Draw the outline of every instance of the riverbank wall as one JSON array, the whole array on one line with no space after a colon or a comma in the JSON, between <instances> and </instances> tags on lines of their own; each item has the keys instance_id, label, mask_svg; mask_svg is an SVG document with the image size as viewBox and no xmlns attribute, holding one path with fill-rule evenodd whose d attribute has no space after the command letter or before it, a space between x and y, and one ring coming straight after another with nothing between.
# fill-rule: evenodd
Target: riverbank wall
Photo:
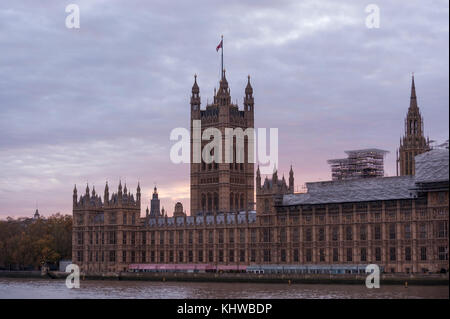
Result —
<instances>
[{"instance_id":1,"label":"riverbank wall","mask_svg":"<svg viewBox=\"0 0 450 319\"><path fill-rule=\"evenodd\" d=\"M122 273L90 274L89 275L81 274L81 280L113 280L136 281L145 281L208 282L252 283L275 283L298 284L365 284L366 275L362 274L345 275L309 274L260 274L238 273L145 273L123 272ZM449 285L449 274L381 274L380 280L380 284L401 285L435 285ZM49 272L43 275L40 271L0 271L0 277L17 278L38 278L65 279L69 274L62 272Z\"/></svg>"}]
</instances>

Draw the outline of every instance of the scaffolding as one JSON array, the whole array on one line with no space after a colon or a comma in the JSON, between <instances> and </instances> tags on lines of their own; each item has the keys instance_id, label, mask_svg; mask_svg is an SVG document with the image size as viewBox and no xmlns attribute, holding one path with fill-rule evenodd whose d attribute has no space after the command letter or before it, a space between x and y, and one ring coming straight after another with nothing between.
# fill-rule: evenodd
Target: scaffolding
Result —
<instances>
[{"instance_id":1,"label":"scaffolding","mask_svg":"<svg viewBox=\"0 0 450 319\"><path fill-rule=\"evenodd\" d=\"M384 177L384 158L388 151L379 149L371 148L373 149L366 149L345 151L348 157L341 159L333 159L326 161L331 165L332 180L343 180L363 178L380 177Z\"/></svg>"}]
</instances>

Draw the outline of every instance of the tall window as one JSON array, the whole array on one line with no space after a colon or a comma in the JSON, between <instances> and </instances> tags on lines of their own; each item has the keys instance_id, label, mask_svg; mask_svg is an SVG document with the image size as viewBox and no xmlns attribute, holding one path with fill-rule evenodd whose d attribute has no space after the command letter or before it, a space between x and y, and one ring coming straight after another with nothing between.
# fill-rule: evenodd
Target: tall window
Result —
<instances>
[{"instance_id":1,"label":"tall window","mask_svg":"<svg viewBox=\"0 0 450 319\"><path fill-rule=\"evenodd\" d=\"M202 207L202 211L206 211L206 196L207 195L203 194L201 196L201 201L202 205L201 203Z\"/></svg>"},{"instance_id":2,"label":"tall window","mask_svg":"<svg viewBox=\"0 0 450 319\"><path fill-rule=\"evenodd\" d=\"M437 237L440 238L446 238L448 235L448 222L444 221L438 223L438 228Z\"/></svg>"},{"instance_id":3,"label":"tall window","mask_svg":"<svg viewBox=\"0 0 450 319\"><path fill-rule=\"evenodd\" d=\"M256 250L254 249L253 248L250 252L250 261L252 262L256 262Z\"/></svg>"},{"instance_id":4,"label":"tall window","mask_svg":"<svg viewBox=\"0 0 450 319\"><path fill-rule=\"evenodd\" d=\"M319 232L318 236L319 241L324 241L325 239L325 230L322 226L320 229L319 227Z\"/></svg>"},{"instance_id":5,"label":"tall window","mask_svg":"<svg viewBox=\"0 0 450 319\"><path fill-rule=\"evenodd\" d=\"M239 261L241 262L245 262L245 250L240 250L240 256Z\"/></svg>"},{"instance_id":6,"label":"tall window","mask_svg":"<svg viewBox=\"0 0 450 319\"><path fill-rule=\"evenodd\" d=\"M219 231L219 244L223 244L224 242L224 231L225 230L221 229Z\"/></svg>"},{"instance_id":7,"label":"tall window","mask_svg":"<svg viewBox=\"0 0 450 319\"><path fill-rule=\"evenodd\" d=\"M299 230L296 226L296 228L293 228L292 235L292 241L294 242L298 242L299 240Z\"/></svg>"},{"instance_id":8,"label":"tall window","mask_svg":"<svg viewBox=\"0 0 450 319\"><path fill-rule=\"evenodd\" d=\"M200 230L198 233L198 244L203 244L203 231Z\"/></svg>"},{"instance_id":9,"label":"tall window","mask_svg":"<svg viewBox=\"0 0 450 319\"><path fill-rule=\"evenodd\" d=\"M423 239L427 238L427 233L426 224L420 224L419 229L419 236L422 240Z\"/></svg>"},{"instance_id":10,"label":"tall window","mask_svg":"<svg viewBox=\"0 0 450 319\"><path fill-rule=\"evenodd\" d=\"M299 260L299 251L298 249L294 249L293 252L293 258L294 262L298 262Z\"/></svg>"},{"instance_id":11,"label":"tall window","mask_svg":"<svg viewBox=\"0 0 450 319\"><path fill-rule=\"evenodd\" d=\"M219 208L219 198L217 193L214 193L214 209L216 212Z\"/></svg>"},{"instance_id":12,"label":"tall window","mask_svg":"<svg viewBox=\"0 0 450 319\"><path fill-rule=\"evenodd\" d=\"M241 244L245 243L245 229L239 229L239 241Z\"/></svg>"},{"instance_id":13,"label":"tall window","mask_svg":"<svg viewBox=\"0 0 450 319\"><path fill-rule=\"evenodd\" d=\"M405 261L411 261L411 247L405 247Z\"/></svg>"},{"instance_id":14,"label":"tall window","mask_svg":"<svg viewBox=\"0 0 450 319\"><path fill-rule=\"evenodd\" d=\"M404 229L405 239L411 239L411 227L410 223L408 223L404 225Z\"/></svg>"},{"instance_id":15,"label":"tall window","mask_svg":"<svg viewBox=\"0 0 450 319\"><path fill-rule=\"evenodd\" d=\"M211 229L208 233L208 242L209 244L213 244L213 232Z\"/></svg>"},{"instance_id":16,"label":"tall window","mask_svg":"<svg viewBox=\"0 0 450 319\"><path fill-rule=\"evenodd\" d=\"M191 246L193 243L193 231L189 231L188 234L188 242Z\"/></svg>"},{"instance_id":17,"label":"tall window","mask_svg":"<svg viewBox=\"0 0 450 319\"><path fill-rule=\"evenodd\" d=\"M361 248L360 254L361 262L363 262L367 261L367 252L366 248Z\"/></svg>"},{"instance_id":18,"label":"tall window","mask_svg":"<svg viewBox=\"0 0 450 319\"><path fill-rule=\"evenodd\" d=\"M381 240L381 226L379 225L375 225L374 228L374 239L377 240Z\"/></svg>"},{"instance_id":19,"label":"tall window","mask_svg":"<svg viewBox=\"0 0 450 319\"><path fill-rule=\"evenodd\" d=\"M427 251L426 247L421 247L421 259L422 261L426 261L427 259Z\"/></svg>"},{"instance_id":20,"label":"tall window","mask_svg":"<svg viewBox=\"0 0 450 319\"><path fill-rule=\"evenodd\" d=\"M229 250L229 262L234 262L234 250L230 249L232 250Z\"/></svg>"},{"instance_id":21,"label":"tall window","mask_svg":"<svg viewBox=\"0 0 450 319\"><path fill-rule=\"evenodd\" d=\"M214 261L213 256L213 251L211 250L209 250L208 255L208 262L212 262Z\"/></svg>"},{"instance_id":22,"label":"tall window","mask_svg":"<svg viewBox=\"0 0 450 319\"><path fill-rule=\"evenodd\" d=\"M395 261L396 259L396 248L394 247L390 247L389 251L390 257L390 261Z\"/></svg>"},{"instance_id":23,"label":"tall window","mask_svg":"<svg viewBox=\"0 0 450 319\"><path fill-rule=\"evenodd\" d=\"M319 258L320 262L325 262L325 251L322 247L319 251Z\"/></svg>"},{"instance_id":24,"label":"tall window","mask_svg":"<svg viewBox=\"0 0 450 319\"><path fill-rule=\"evenodd\" d=\"M333 262L338 262L339 260L339 252L338 248L333 248Z\"/></svg>"},{"instance_id":25,"label":"tall window","mask_svg":"<svg viewBox=\"0 0 450 319\"><path fill-rule=\"evenodd\" d=\"M351 262L353 259L353 249L351 248L347 248L347 262Z\"/></svg>"},{"instance_id":26,"label":"tall window","mask_svg":"<svg viewBox=\"0 0 450 319\"><path fill-rule=\"evenodd\" d=\"M179 231L178 232L178 242L179 244L183 244L184 239L183 238L183 231L181 230Z\"/></svg>"},{"instance_id":27,"label":"tall window","mask_svg":"<svg viewBox=\"0 0 450 319\"><path fill-rule=\"evenodd\" d=\"M267 243L270 242L271 242L271 229L269 228L264 228L263 231L263 241Z\"/></svg>"},{"instance_id":28,"label":"tall window","mask_svg":"<svg viewBox=\"0 0 450 319\"><path fill-rule=\"evenodd\" d=\"M257 234L256 229L252 228L250 232L250 237L251 243L256 243L257 238Z\"/></svg>"},{"instance_id":29,"label":"tall window","mask_svg":"<svg viewBox=\"0 0 450 319\"><path fill-rule=\"evenodd\" d=\"M352 226L347 226L346 229L346 240L353 240L353 233Z\"/></svg>"},{"instance_id":30,"label":"tall window","mask_svg":"<svg viewBox=\"0 0 450 319\"><path fill-rule=\"evenodd\" d=\"M364 225L363 224L360 228L360 240L364 241L367 240L367 227Z\"/></svg>"},{"instance_id":31,"label":"tall window","mask_svg":"<svg viewBox=\"0 0 450 319\"><path fill-rule=\"evenodd\" d=\"M312 250L308 248L307 250L306 248L306 260L307 262L311 262L312 260Z\"/></svg>"},{"instance_id":32,"label":"tall window","mask_svg":"<svg viewBox=\"0 0 450 319\"><path fill-rule=\"evenodd\" d=\"M389 239L392 239L390 240L396 239L396 225L392 223L389 226Z\"/></svg>"},{"instance_id":33,"label":"tall window","mask_svg":"<svg viewBox=\"0 0 450 319\"><path fill-rule=\"evenodd\" d=\"M264 211L265 213L269 213L270 211L269 201L270 200L266 199L264 201Z\"/></svg>"},{"instance_id":34,"label":"tall window","mask_svg":"<svg viewBox=\"0 0 450 319\"><path fill-rule=\"evenodd\" d=\"M229 230L229 235L228 233L229 237L228 235L229 239L229 243L232 243L230 244L234 243L234 228L230 229Z\"/></svg>"},{"instance_id":35,"label":"tall window","mask_svg":"<svg viewBox=\"0 0 450 319\"><path fill-rule=\"evenodd\" d=\"M305 241L309 242L312 241L312 229L310 228L306 228L305 233Z\"/></svg>"},{"instance_id":36,"label":"tall window","mask_svg":"<svg viewBox=\"0 0 450 319\"><path fill-rule=\"evenodd\" d=\"M280 230L280 242L285 243L287 241L287 237L286 228L284 227L283 226Z\"/></svg>"},{"instance_id":37,"label":"tall window","mask_svg":"<svg viewBox=\"0 0 450 319\"><path fill-rule=\"evenodd\" d=\"M338 241L339 234L339 230L338 227L334 227L332 230L332 240L334 241Z\"/></svg>"},{"instance_id":38,"label":"tall window","mask_svg":"<svg viewBox=\"0 0 450 319\"><path fill-rule=\"evenodd\" d=\"M381 261L381 249L380 247L376 247L375 250L375 260L377 261Z\"/></svg>"},{"instance_id":39,"label":"tall window","mask_svg":"<svg viewBox=\"0 0 450 319\"><path fill-rule=\"evenodd\" d=\"M444 246L439 246L441 247L438 247L439 260L448 260L448 247Z\"/></svg>"}]
</instances>

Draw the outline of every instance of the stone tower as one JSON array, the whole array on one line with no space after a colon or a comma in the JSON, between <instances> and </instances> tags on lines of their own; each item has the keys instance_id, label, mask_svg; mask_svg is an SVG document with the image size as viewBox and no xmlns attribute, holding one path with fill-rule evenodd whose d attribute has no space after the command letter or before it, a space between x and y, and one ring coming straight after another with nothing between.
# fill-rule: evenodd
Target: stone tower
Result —
<instances>
[{"instance_id":1,"label":"stone tower","mask_svg":"<svg viewBox=\"0 0 450 319\"><path fill-rule=\"evenodd\" d=\"M397 152L397 176L399 167L401 176L408 175L415 175L415 168L414 157L419 154L423 153L430 150L429 141L425 139L423 129L423 120L418 106L415 88L414 76L413 74L412 80L410 104L405 122L405 135L400 140L400 146Z\"/></svg>"},{"instance_id":2,"label":"stone tower","mask_svg":"<svg viewBox=\"0 0 450 319\"><path fill-rule=\"evenodd\" d=\"M158 197L158 194L156 186L154 188L154 192L153 192L151 201L150 206L151 206L150 211L150 217L152 218L159 217L161 216L160 207L160 201Z\"/></svg>"},{"instance_id":3,"label":"stone tower","mask_svg":"<svg viewBox=\"0 0 450 319\"><path fill-rule=\"evenodd\" d=\"M196 75L192 88L191 103L191 163L190 168L191 188L190 213L194 216L198 214L211 214L223 212L234 212L253 209L254 195L254 165L252 160L253 156L253 147L248 147L248 136L245 132L247 128L254 128L254 105L253 92L249 75L243 102L243 110L239 110L238 105L231 102L230 92L224 69L220 83L219 90L214 92L213 103L208 104L203 111L200 107L201 103ZM213 136L208 136L206 141L201 138L205 130L211 128L217 128L221 134L221 150L209 149L207 145L213 140ZM237 129L242 129L244 134L240 137L236 134L232 135L232 163L225 160L226 128L233 129L235 133ZM237 138L244 146L243 162L237 160ZM212 163L206 163L200 155L204 150L214 156ZM194 122L201 124L200 134L195 135Z\"/></svg>"}]
</instances>

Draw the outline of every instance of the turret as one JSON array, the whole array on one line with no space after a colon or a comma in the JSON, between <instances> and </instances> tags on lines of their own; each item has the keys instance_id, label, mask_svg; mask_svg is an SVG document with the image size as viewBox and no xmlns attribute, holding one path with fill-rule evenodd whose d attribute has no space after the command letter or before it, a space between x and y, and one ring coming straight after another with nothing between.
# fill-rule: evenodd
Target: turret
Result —
<instances>
[{"instance_id":1,"label":"turret","mask_svg":"<svg viewBox=\"0 0 450 319\"><path fill-rule=\"evenodd\" d=\"M292 166L291 164L289 175L289 191L290 193L294 193L294 173L292 167Z\"/></svg>"},{"instance_id":2,"label":"turret","mask_svg":"<svg viewBox=\"0 0 450 319\"><path fill-rule=\"evenodd\" d=\"M225 74L225 70L223 70L223 75L221 81L220 79L220 84L219 89L215 98L215 102L219 104L219 106L223 106L230 105L231 103L230 89L229 89L227 80Z\"/></svg>"},{"instance_id":3,"label":"turret","mask_svg":"<svg viewBox=\"0 0 450 319\"><path fill-rule=\"evenodd\" d=\"M89 198L90 194L89 195L90 192L88 184L87 183L86 190L86 197Z\"/></svg>"},{"instance_id":4,"label":"turret","mask_svg":"<svg viewBox=\"0 0 450 319\"><path fill-rule=\"evenodd\" d=\"M274 171L272 177L273 186L276 186L278 181L278 178L277 171L276 167L274 167Z\"/></svg>"},{"instance_id":5,"label":"turret","mask_svg":"<svg viewBox=\"0 0 450 319\"><path fill-rule=\"evenodd\" d=\"M117 197L119 203L123 202L122 201L123 194L122 191L121 179L119 182Z\"/></svg>"},{"instance_id":6,"label":"turret","mask_svg":"<svg viewBox=\"0 0 450 319\"><path fill-rule=\"evenodd\" d=\"M136 195L136 200L138 204L139 208L140 207L141 195L140 183L138 182L137 190Z\"/></svg>"},{"instance_id":7,"label":"turret","mask_svg":"<svg viewBox=\"0 0 450 319\"><path fill-rule=\"evenodd\" d=\"M256 176L256 189L259 190L261 189L261 177L260 173L259 164L257 169Z\"/></svg>"},{"instance_id":8,"label":"turret","mask_svg":"<svg viewBox=\"0 0 450 319\"><path fill-rule=\"evenodd\" d=\"M198 112L200 111L200 107L201 101L199 93L199 87L196 80L197 79L197 75L195 73L194 78L194 83L192 88L191 103L190 101L191 107L191 112Z\"/></svg>"},{"instance_id":9,"label":"turret","mask_svg":"<svg viewBox=\"0 0 450 319\"><path fill-rule=\"evenodd\" d=\"M75 208L77 204L77 190L76 185L74 185L73 194L73 207Z\"/></svg>"},{"instance_id":10,"label":"turret","mask_svg":"<svg viewBox=\"0 0 450 319\"><path fill-rule=\"evenodd\" d=\"M254 102L253 93L253 89L250 83L250 75L248 75L248 81L247 85L245 89L244 106L244 110L248 112L253 112Z\"/></svg>"},{"instance_id":11,"label":"turret","mask_svg":"<svg viewBox=\"0 0 450 319\"><path fill-rule=\"evenodd\" d=\"M107 181L106 183L104 193L104 202L106 205L109 201L109 189Z\"/></svg>"}]
</instances>

